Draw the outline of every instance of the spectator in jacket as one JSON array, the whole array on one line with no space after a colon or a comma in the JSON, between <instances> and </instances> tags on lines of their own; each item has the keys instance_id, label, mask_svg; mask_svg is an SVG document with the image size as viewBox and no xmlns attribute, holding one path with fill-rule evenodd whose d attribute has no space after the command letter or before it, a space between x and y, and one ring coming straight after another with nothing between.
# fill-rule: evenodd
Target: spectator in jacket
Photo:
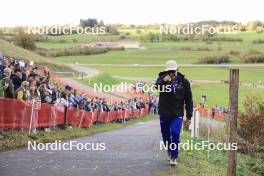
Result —
<instances>
[{"instance_id":1,"label":"spectator in jacket","mask_svg":"<svg viewBox=\"0 0 264 176\"><path fill-rule=\"evenodd\" d=\"M9 64L8 60L5 58L1 61L3 62L0 64L0 78L3 76L4 72L5 69L8 68Z\"/></svg>"},{"instance_id":2,"label":"spectator in jacket","mask_svg":"<svg viewBox=\"0 0 264 176\"><path fill-rule=\"evenodd\" d=\"M16 92L19 87L20 87L23 80L22 79L22 70L20 68L16 67L14 70L14 74L12 76L11 74L11 79L14 85L14 91Z\"/></svg>"},{"instance_id":3,"label":"spectator in jacket","mask_svg":"<svg viewBox=\"0 0 264 176\"><path fill-rule=\"evenodd\" d=\"M158 107L158 112L160 116L160 123L162 136L164 144L170 146L178 146L180 139L180 135L183 117L184 115L184 105L186 109L187 124L189 124L193 111L193 105L191 88L189 82L178 70L177 64L175 60L171 60L165 63L165 71L160 73L155 85L160 92L159 102ZM176 148L168 149L168 154L170 158L170 164L173 166L177 165L178 147Z\"/></svg>"},{"instance_id":4,"label":"spectator in jacket","mask_svg":"<svg viewBox=\"0 0 264 176\"><path fill-rule=\"evenodd\" d=\"M21 101L22 102L26 105L27 105L27 102L26 101L28 100L29 92L28 93L29 87L29 82L25 81L23 81L20 87L21 88L18 88L16 92L16 96L17 100Z\"/></svg>"},{"instance_id":5,"label":"spectator in jacket","mask_svg":"<svg viewBox=\"0 0 264 176\"><path fill-rule=\"evenodd\" d=\"M10 79L11 73L11 69L7 68L4 69L3 77L4 77L1 82L4 92L4 97L6 98L10 98L15 99L14 85L13 84L12 80Z\"/></svg>"}]
</instances>

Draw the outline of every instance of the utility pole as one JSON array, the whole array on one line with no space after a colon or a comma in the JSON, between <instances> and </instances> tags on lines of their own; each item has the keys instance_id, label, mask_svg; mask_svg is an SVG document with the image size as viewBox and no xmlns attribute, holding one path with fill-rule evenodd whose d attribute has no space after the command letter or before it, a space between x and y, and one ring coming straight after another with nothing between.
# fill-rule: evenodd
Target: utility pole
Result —
<instances>
[{"instance_id":1,"label":"utility pole","mask_svg":"<svg viewBox=\"0 0 264 176\"><path fill-rule=\"evenodd\" d=\"M238 104L238 97L239 77L239 69L230 69L230 77L229 86L230 84L229 91L229 109L228 128L228 144L237 143L237 124ZM236 151L234 150L228 150L227 157L228 157L228 161L227 176L235 176L236 174Z\"/></svg>"}]
</instances>

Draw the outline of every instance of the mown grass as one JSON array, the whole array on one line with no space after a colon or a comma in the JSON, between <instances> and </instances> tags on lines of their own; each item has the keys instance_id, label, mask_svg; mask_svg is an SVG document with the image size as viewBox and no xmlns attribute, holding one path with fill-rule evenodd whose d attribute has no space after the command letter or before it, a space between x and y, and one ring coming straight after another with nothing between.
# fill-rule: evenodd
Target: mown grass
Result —
<instances>
[{"instance_id":1,"label":"mown grass","mask_svg":"<svg viewBox=\"0 0 264 176\"><path fill-rule=\"evenodd\" d=\"M124 123L117 123L97 124L93 125L89 128L82 128L74 127L65 129L67 130L63 130L56 128L55 130L51 130L51 132L39 131L38 130L37 134L33 134L29 135L28 131L20 132L15 130L11 130L4 132L3 131L4 136L4 140L0 140L0 151L3 151L21 147L23 147L27 146L28 141L32 141L30 142L36 141L36 143L54 142L56 140L63 140L87 136L101 132L105 132L123 127L139 122L145 121L152 120L156 118L156 116L152 115L145 115L139 118L127 121Z\"/></svg>"},{"instance_id":2,"label":"mown grass","mask_svg":"<svg viewBox=\"0 0 264 176\"><path fill-rule=\"evenodd\" d=\"M226 175L227 163L227 155L226 151L221 151L215 150L211 151L205 150L180 150L180 154L178 160L178 165L175 167L171 167L164 159L164 164L166 167L163 171L153 173L154 176L187 176L185 175L192 176L221 176ZM253 158L249 156L242 154L237 153L237 175L242 176L260 176L264 174L264 166L263 161L257 158ZM181 141L182 143L186 142L190 140L190 136L189 132L184 131L181 135ZM194 143L200 143L205 140L201 138L194 140Z\"/></svg>"},{"instance_id":3,"label":"mown grass","mask_svg":"<svg viewBox=\"0 0 264 176\"><path fill-rule=\"evenodd\" d=\"M206 84L204 85L193 85L192 87L193 99L195 104L199 103L201 100L201 96L204 94L208 95L207 96L207 100L206 104L208 107L212 107L212 106L217 104L219 106L224 107L228 107L229 101L229 85L227 84ZM101 82L102 84L103 85L118 85L122 82L135 82L131 80L120 79L112 77L110 74L106 73L102 73L97 76L87 79L80 81L82 83L93 87L96 83L99 87ZM264 98L264 89L260 88L256 88L244 86L240 86L239 89L239 109L242 110L243 108L242 103L245 99L247 95L256 95L263 96ZM241 76L245 75L249 76L246 73L241 75ZM218 75L222 75L223 77L223 74L218 73ZM212 78L217 75L211 75L213 77ZM199 73L204 73L200 71ZM197 69L197 73L198 75L198 71ZM121 69L122 67L119 68Z\"/></svg>"},{"instance_id":4,"label":"mown grass","mask_svg":"<svg viewBox=\"0 0 264 176\"><path fill-rule=\"evenodd\" d=\"M238 42L214 41L209 44L205 41L178 41L174 42L170 41L162 42L146 42L142 43L144 49L128 49L124 51L114 52L110 52L106 54L98 56L93 55L89 56L60 57L56 58L58 61L70 63L76 62L84 64L87 63L100 64L104 63L105 64L164 64L165 61L172 58L176 59L180 64L186 64L191 63L196 64L201 57L217 55L230 54L230 50L238 52L238 55L231 55L231 63L243 63L242 59L242 55L251 50L263 51L264 45L262 44L256 44L252 43L253 40L260 39L264 37L263 33L258 34L255 32L240 32L236 34L224 35L218 35L221 37L228 37L239 38L243 39L243 42ZM118 36L108 35L103 36L88 36L87 41L92 40L103 41L112 38L111 40L118 40ZM68 41L70 41L68 38L72 39L74 35L69 36L52 36L50 42L57 42L63 37ZM200 48L207 48L210 50L208 51L182 50L181 47ZM131 37L139 40L139 36L133 32ZM122 31L130 31L125 29ZM84 36L85 39L87 36Z\"/></svg>"},{"instance_id":5,"label":"mown grass","mask_svg":"<svg viewBox=\"0 0 264 176\"><path fill-rule=\"evenodd\" d=\"M83 79L85 80L80 80L80 82L86 85L88 85L94 87L95 84L99 86L100 83L102 83L102 85L107 85L111 86L114 85L118 85L122 83L123 81L123 83L128 82L132 82L128 80L115 78L110 75L111 74L105 73L101 73L103 74L100 74L91 78Z\"/></svg>"},{"instance_id":6,"label":"mown grass","mask_svg":"<svg viewBox=\"0 0 264 176\"><path fill-rule=\"evenodd\" d=\"M209 85L200 85L194 86L192 87L193 97L195 103L199 103L201 100L202 93L207 95L207 104L209 108L210 107L217 104L218 105L224 107L228 107L229 103L229 85L211 84ZM239 89L238 103L240 111L241 110L243 110L242 102L245 100L247 95L256 95L264 97L264 89L258 88L254 88L242 86Z\"/></svg>"},{"instance_id":7,"label":"mown grass","mask_svg":"<svg viewBox=\"0 0 264 176\"><path fill-rule=\"evenodd\" d=\"M259 51L263 51L264 45L259 45L248 43L242 44L225 42L218 46L218 43L214 43L211 45L207 45L201 42L161 42L157 43L149 43L145 44L145 49L127 49L124 51L113 51L103 55L77 56L71 57L67 56L63 57L57 57L56 60L65 62L70 63L77 62L83 64L119 64L164 64L166 60L174 58L180 64L197 64L199 59L202 57L218 55L229 54L231 50L239 52L239 55L230 55L230 59L231 63L243 63L242 56L244 54L248 51L253 50ZM185 50L173 49L173 47L183 47L185 46L197 48L200 47L208 47L212 51L191 51ZM221 48L221 51L218 51L218 48Z\"/></svg>"},{"instance_id":8,"label":"mown grass","mask_svg":"<svg viewBox=\"0 0 264 176\"><path fill-rule=\"evenodd\" d=\"M163 64L169 59L173 58L177 60L177 62L183 64L198 63L199 58L203 56L209 56L212 54L211 53L204 51L197 51L193 52L183 51L176 51L168 49L127 49L124 51L112 51L105 54L98 55L82 56L69 56L59 57L53 58L60 62L73 63L77 62L81 64Z\"/></svg>"},{"instance_id":9,"label":"mown grass","mask_svg":"<svg viewBox=\"0 0 264 176\"><path fill-rule=\"evenodd\" d=\"M94 68L101 71L102 72L107 73L113 76L133 77L140 78L151 78L154 80L156 80L158 73L164 70L164 67L143 67L135 66L125 67L121 67L113 66L115 67L107 66L88 66ZM191 80L228 80L229 78L229 68L225 67L180 67L179 69L181 73L183 73L186 77L187 78ZM242 82L255 83L259 81L260 81L264 82L264 69L262 68L247 68L241 67L240 70L240 81Z\"/></svg>"}]
</instances>

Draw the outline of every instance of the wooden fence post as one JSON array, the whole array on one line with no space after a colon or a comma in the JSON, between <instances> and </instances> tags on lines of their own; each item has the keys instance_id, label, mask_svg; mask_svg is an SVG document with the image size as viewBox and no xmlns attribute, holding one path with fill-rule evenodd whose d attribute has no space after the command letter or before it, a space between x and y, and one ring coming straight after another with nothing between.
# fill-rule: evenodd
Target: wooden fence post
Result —
<instances>
[{"instance_id":1,"label":"wooden fence post","mask_svg":"<svg viewBox=\"0 0 264 176\"><path fill-rule=\"evenodd\" d=\"M237 123L238 103L238 97L239 77L239 69L230 69L230 78L229 85L230 83L229 92L229 109L228 128L228 144L237 143ZM227 154L228 160L227 176L235 176L236 174L236 151L234 150L228 150Z\"/></svg>"}]
</instances>

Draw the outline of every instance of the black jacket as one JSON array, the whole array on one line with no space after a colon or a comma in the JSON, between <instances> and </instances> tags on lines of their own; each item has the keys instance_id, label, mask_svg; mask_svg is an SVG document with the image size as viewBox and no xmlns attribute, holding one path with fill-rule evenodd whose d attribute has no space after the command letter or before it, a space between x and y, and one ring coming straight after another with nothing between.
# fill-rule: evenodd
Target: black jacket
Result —
<instances>
[{"instance_id":1,"label":"black jacket","mask_svg":"<svg viewBox=\"0 0 264 176\"><path fill-rule=\"evenodd\" d=\"M9 86L5 89L4 90L4 97L7 98L15 99L16 98L15 95L14 86L12 80L8 77L4 77L1 81L2 86L4 86L6 82L7 83L8 83Z\"/></svg>"},{"instance_id":2,"label":"black jacket","mask_svg":"<svg viewBox=\"0 0 264 176\"><path fill-rule=\"evenodd\" d=\"M180 73L178 71L176 78L169 82L165 82L163 79L167 74L167 72L161 72L155 84L157 89L160 91L159 101L158 108L159 115L164 116L164 117L169 119L175 117L184 116L184 106L185 104L186 114L187 119L191 119L193 111L193 105L192 94L190 84L188 80ZM166 89L163 87L167 85L168 86L169 84L170 89Z\"/></svg>"},{"instance_id":3,"label":"black jacket","mask_svg":"<svg viewBox=\"0 0 264 176\"><path fill-rule=\"evenodd\" d=\"M14 87L14 88L15 93L20 86L21 86L22 82L22 78L21 78L14 74L15 75L11 75L11 77L10 77L13 83Z\"/></svg>"}]
</instances>

